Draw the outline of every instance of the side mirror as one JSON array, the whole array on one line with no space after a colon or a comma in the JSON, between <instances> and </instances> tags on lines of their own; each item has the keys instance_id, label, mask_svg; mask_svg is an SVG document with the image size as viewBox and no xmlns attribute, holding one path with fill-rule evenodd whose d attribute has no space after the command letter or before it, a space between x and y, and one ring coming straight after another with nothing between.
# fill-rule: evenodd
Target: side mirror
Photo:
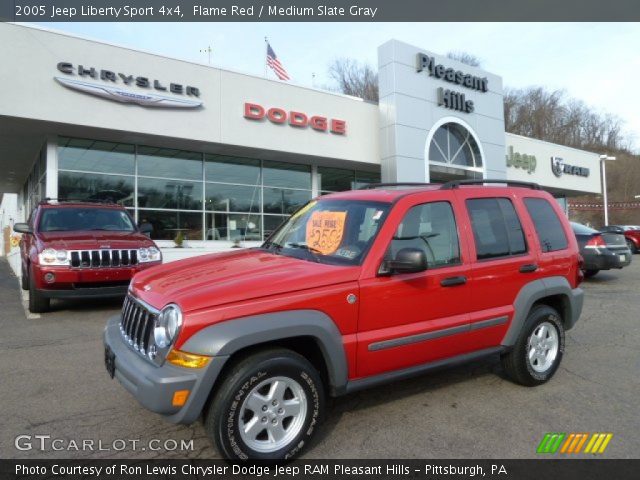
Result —
<instances>
[{"instance_id":1,"label":"side mirror","mask_svg":"<svg viewBox=\"0 0 640 480\"><path fill-rule=\"evenodd\" d=\"M29 234L33 233L28 223L15 223L13 226L13 230L18 233Z\"/></svg>"},{"instance_id":2,"label":"side mirror","mask_svg":"<svg viewBox=\"0 0 640 480\"><path fill-rule=\"evenodd\" d=\"M427 270L427 260L425 252L423 250L415 248L403 248L397 252L395 259L386 262L386 269L391 273L413 273Z\"/></svg>"},{"instance_id":3,"label":"side mirror","mask_svg":"<svg viewBox=\"0 0 640 480\"><path fill-rule=\"evenodd\" d=\"M149 234L153 231L153 227L151 223L144 223L139 226L139 228L140 232L144 234Z\"/></svg>"}]
</instances>

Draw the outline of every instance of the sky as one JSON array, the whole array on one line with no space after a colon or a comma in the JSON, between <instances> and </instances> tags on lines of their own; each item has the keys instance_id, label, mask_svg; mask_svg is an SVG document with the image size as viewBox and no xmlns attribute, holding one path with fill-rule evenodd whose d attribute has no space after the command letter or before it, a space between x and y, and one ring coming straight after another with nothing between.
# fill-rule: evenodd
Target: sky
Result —
<instances>
[{"instance_id":1,"label":"sky","mask_svg":"<svg viewBox=\"0 0 640 480\"><path fill-rule=\"evenodd\" d=\"M332 85L327 73L329 65L337 58L348 57L377 66L377 46L393 38L415 45L432 52L444 54L450 51L463 51L478 56L484 70L502 76L505 87L520 88L535 86L566 90L568 95L583 101L600 112L620 117L636 148L640 143L640 100L636 91L640 77L640 23L231 23L42 23L38 25L78 35L186 60L208 64L208 54L202 50L212 47L211 65L257 75L264 75L266 37L295 84L322 87Z\"/></svg>"}]
</instances>

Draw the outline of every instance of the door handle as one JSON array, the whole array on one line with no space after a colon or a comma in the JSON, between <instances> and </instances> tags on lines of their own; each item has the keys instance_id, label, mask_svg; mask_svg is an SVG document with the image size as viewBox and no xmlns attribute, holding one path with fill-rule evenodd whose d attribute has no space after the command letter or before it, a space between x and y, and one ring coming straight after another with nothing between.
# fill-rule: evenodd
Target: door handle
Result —
<instances>
[{"instance_id":1,"label":"door handle","mask_svg":"<svg viewBox=\"0 0 640 480\"><path fill-rule=\"evenodd\" d=\"M466 276L457 276L453 277L449 277L442 280L441 279L440 285L443 287L449 287L454 286L461 285L465 284L467 280Z\"/></svg>"},{"instance_id":2,"label":"door handle","mask_svg":"<svg viewBox=\"0 0 640 480\"><path fill-rule=\"evenodd\" d=\"M536 271L538 269L538 265L536 264L525 264L520 266L519 271L522 273L528 273Z\"/></svg>"}]
</instances>

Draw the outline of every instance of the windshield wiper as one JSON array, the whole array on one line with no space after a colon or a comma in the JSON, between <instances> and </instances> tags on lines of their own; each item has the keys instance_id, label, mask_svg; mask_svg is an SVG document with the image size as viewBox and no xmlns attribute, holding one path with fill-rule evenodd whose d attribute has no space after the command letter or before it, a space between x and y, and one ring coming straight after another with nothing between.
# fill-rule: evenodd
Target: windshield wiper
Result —
<instances>
[{"instance_id":1,"label":"windshield wiper","mask_svg":"<svg viewBox=\"0 0 640 480\"><path fill-rule=\"evenodd\" d=\"M297 248L303 249L316 254L323 254L321 251L315 248L303 243L293 242L294 243L289 243L285 245L286 247Z\"/></svg>"}]
</instances>

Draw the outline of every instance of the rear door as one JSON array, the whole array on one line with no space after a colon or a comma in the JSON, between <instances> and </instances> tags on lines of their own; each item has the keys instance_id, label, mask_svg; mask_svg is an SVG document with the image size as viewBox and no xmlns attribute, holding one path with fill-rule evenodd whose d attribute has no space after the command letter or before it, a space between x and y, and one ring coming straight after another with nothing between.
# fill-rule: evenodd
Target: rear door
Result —
<instances>
[{"instance_id":1,"label":"rear door","mask_svg":"<svg viewBox=\"0 0 640 480\"><path fill-rule=\"evenodd\" d=\"M502 188L463 189L456 192L464 206L466 218L465 222L469 227L466 233L470 247L470 256L473 263L471 269L470 324L471 328L469 339L475 349L489 348L500 344L513 318L515 298L525 284L539 277L538 257L532 247L533 241L531 235L524 234L532 229L524 227L527 223L522 206L510 189Z\"/></svg>"}]
</instances>

